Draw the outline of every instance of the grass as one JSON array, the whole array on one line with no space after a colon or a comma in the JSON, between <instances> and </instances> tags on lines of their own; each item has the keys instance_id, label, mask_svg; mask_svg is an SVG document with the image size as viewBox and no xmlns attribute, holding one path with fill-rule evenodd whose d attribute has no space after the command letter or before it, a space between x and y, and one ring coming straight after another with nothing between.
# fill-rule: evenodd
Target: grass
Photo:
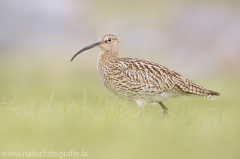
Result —
<instances>
[{"instance_id":1,"label":"grass","mask_svg":"<svg viewBox=\"0 0 240 159\"><path fill-rule=\"evenodd\" d=\"M139 116L139 111L135 103L120 99L103 89L98 79L96 71L90 74L82 70L76 70L70 71L74 66L71 69L64 65L57 69L57 74L54 65L44 65L40 68L37 64L33 64L33 69L22 64L10 67L7 63L1 63L0 73L5 77L0 79L1 84L0 91L0 148L1 152L9 151L26 152L39 152L48 151L61 152L82 151L87 152L87 158L117 159L123 158L127 159L138 158L159 158L210 159L214 158L223 159L227 158L236 159L240 157L240 119L239 114L240 110L238 97L238 93L236 87L240 78L236 77L229 78L221 77L217 77L213 85L208 86L202 82L204 86L213 88L222 93L220 97L212 101L200 98L193 98L185 97L177 99L171 99L165 102L170 111L166 121L162 120L162 112L159 105L146 105L144 116L141 120Z\"/></svg>"}]
</instances>

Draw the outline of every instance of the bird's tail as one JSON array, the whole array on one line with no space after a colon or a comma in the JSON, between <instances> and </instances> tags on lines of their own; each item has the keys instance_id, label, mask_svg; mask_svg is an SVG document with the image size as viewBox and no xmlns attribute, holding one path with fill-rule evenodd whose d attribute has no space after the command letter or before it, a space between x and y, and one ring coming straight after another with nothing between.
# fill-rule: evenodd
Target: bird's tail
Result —
<instances>
[{"instance_id":1,"label":"bird's tail","mask_svg":"<svg viewBox=\"0 0 240 159\"><path fill-rule=\"evenodd\" d=\"M218 95L221 93L213 91L209 90L208 89L209 93L207 93L204 97L211 100L216 99L215 95L216 96L220 96Z\"/></svg>"},{"instance_id":2,"label":"bird's tail","mask_svg":"<svg viewBox=\"0 0 240 159\"><path fill-rule=\"evenodd\" d=\"M219 96L221 94L219 92L215 92L215 91L208 90L212 96L213 95Z\"/></svg>"},{"instance_id":3,"label":"bird's tail","mask_svg":"<svg viewBox=\"0 0 240 159\"><path fill-rule=\"evenodd\" d=\"M195 97L202 97L212 100L217 98L214 96L219 96L220 94L221 93L217 92L209 90L206 89L206 91L209 91L204 93L205 94L199 94L188 92L184 95Z\"/></svg>"}]
</instances>

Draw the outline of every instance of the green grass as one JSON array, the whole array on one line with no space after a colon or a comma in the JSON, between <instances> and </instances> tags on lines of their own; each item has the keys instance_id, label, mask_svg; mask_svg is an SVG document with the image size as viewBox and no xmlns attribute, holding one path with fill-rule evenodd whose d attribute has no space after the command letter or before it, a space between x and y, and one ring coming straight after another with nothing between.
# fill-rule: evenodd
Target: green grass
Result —
<instances>
[{"instance_id":1,"label":"green grass","mask_svg":"<svg viewBox=\"0 0 240 159\"><path fill-rule=\"evenodd\" d=\"M215 90L221 92L221 96L212 101L201 98L193 98L185 97L177 99L171 99L165 102L169 109L168 117L166 121L162 120L162 108L158 105L146 105L143 119L139 118L139 111L136 104L119 98L107 92L102 86L98 79L96 69L91 75L83 69L78 70L73 66L68 66L65 64L59 68L55 68L52 64L46 64L42 66L35 64L31 67L22 64L11 66L6 63L1 63L0 73L4 76L0 80L1 84L0 89L0 148L1 152L9 151L26 152L33 151L40 152L44 151L64 152L68 152L72 150L81 152L83 150L88 153L88 158L106 159L159 158L210 159L240 158L240 111L237 87L240 79L239 77L211 77L212 81L206 81L203 79L200 83L207 87L216 88Z\"/></svg>"}]
</instances>

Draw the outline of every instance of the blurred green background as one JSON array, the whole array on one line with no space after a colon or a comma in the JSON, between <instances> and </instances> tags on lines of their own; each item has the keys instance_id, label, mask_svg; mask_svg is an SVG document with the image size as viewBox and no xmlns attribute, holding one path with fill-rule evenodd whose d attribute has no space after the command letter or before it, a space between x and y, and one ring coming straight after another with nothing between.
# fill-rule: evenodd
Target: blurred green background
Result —
<instances>
[{"instance_id":1,"label":"blurred green background","mask_svg":"<svg viewBox=\"0 0 240 159\"><path fill-rule=\"evenodd\" d=\"M31 1L27 0L0 0L0 152L7 152L40 152L44 151L67 152L72 150L81 152L83 150L88 153L88 158L130 158L200 158L240 158L240 125L239 108L240 54L240 2L235 0L207 1L178 1L174 0L166 1L152 0L144 1L76 0ZM100 36L105 33L115 33L120 39L120 57L135 57L151 60L165 65L209 89L220 92L221 96L212 101L200 98L183 97L178 99L170 99L164 103L169 107L169 113L167 121L162 121L162 108L158 105L146 105L143 120L139 116L139 111L136 104L119 98L104 89L98 77L96 66L99 48L88 50L77 57L74 61L70 62L71 57L82 48L97 41Z\"/></svg>"}]
</instances>

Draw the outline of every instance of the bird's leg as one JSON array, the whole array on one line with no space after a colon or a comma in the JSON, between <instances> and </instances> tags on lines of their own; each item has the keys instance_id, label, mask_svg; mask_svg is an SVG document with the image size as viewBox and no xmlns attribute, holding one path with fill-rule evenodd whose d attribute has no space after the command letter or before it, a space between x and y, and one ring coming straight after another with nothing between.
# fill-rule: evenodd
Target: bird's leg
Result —
<instances>
[{"instance_id":1,"label":"bird's leg","mask_svg":"<svg viewBox=\"0 0 240 159\"><path fill-rule=\"evenodd\" d=\"M140 110L140 115L141 119L143 116L144 106L146 103L144 101L140 100L136 100L136 102Z\"/></svg>"},{"instance_id":2,"label":"bird's leg","mask_svg":"<svg viewBox=\"0 0 240 159\"><path fill-rule=\"evenodd\" d=\"M166 119L167 114L168 110L168 108L161 102L159 102L160 105L163 109L163 119Z\"/></svg>"}]
</instances>

